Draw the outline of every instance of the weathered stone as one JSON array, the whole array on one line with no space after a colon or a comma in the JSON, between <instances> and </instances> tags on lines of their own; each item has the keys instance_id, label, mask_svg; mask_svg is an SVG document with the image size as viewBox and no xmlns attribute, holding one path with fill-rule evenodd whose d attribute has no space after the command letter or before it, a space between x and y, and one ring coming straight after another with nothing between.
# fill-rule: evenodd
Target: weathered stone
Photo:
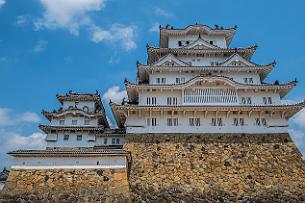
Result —
<instances>
[{"instance_id":1,"label":"weathered stone","mask_svg":"<svg viewBox=\"0 0 305 203\"><path fill-rule=\"evenodd\" d=\"M129 180L134 202L250 202L302 202L305 198L305 165L298 150L291 140L288 134L281 134L252 135L242 134L225 134L221 135L205 134L201 135L187 134L143 134L139 135L127 134L124 149L131 151L133 161ZM159 150L156 149L155 141L158 141ZM157 158L152 159L152 154L158 154Z\"/></svg>"}]
</instances>

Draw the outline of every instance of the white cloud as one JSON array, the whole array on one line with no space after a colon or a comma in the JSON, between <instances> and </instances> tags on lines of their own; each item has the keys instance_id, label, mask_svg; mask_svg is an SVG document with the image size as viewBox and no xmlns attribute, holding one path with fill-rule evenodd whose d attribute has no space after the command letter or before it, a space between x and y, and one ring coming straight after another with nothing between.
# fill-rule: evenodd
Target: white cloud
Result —
<instances>
[{"instance_id":1,"label":"white cloud","mask_svg":"<svg viewBox=\"0 0 305 203\"><path fill-rule=\"evenodd\" d=\"M38 132L34 133L29 136L24 136L17 134L12 133L10 136L10 139L7 139L6 144L5 143L7 149L11 150L24 149L45 149L46 145L45 138L46 135L42 133Z\"/></svg>"},{"instance_id":2,"label":"white cloud","mask_svg":"<svg viewBox=\"0 0 305 203\"><path fill-rule=\"evenodd\" d=\"M48 42L44 40L38 40L34 48L33 47L33 52L38 53L42 52L46 49Z\"/></svg>"},{"instance_id":3,"label":"white cloud","mask_svg":"<svg viewBox=\"0 0 305 203\"><path fill-rule=\"evenodd\" d=\"M12 123L11 116L10 118L11 109L5 108L0 108L0 126L2 126L11 125Z\"/></svg>"},{"instance_id":4,"label":"white cloud","mask_svg":"<svg viewBox=\"0 0 305 203\"><path fill-rule=\"evenodd\" d=\"M159 28L160 24L156 22L151 26L152 27L148 30L151 32L159 32L160 29Z\"/></svg>"},{"instance_id":5,"label":"white cloud","mask_svg":"<svg viewBox=\"0 0 305 203\"><path fill-rule=\"evenodd\" d=\"M46 135L42 133L38 132L36 132L28 136L24 136L17 133L12 132L8 132L2 129L2 131L0 128L0 134L1 132L0 139L1 139L0 146L0 154L1 160L0 165L0 169L3 167L8 167L10 166L12 162L12 157L6 154L10 151L21 149L45 149L46 145L45 138Z\"/></svg>"},{"instance_id":6,"label":"white cloud","mask_svg":"<svg viewBox=\"0 0 305 203\"><path fill-rule=\"evenodd\" d=\"M96 43L104 42L108 42L112 44L118 44L128 51L137 47L134 39L135 37L135 31L136 27L131 25L130 26L126 26L119 24L113 24L109 29L105 29L101 27L96 25L90 17L91 12L101 11L105 6L106 0L39 0L45 9L45 11L42 18L40 18L34 23L36 30L45 29L50 29L54 30L59 28L67 30L74 35L78 36L81 28L85 28L86 30L90 32L90 40Z\"/></svg>"},{"instance_id":7,"label":"white cloud","mask_svg":"<svg viewBox=\"0 0 305 203\"><path fill-rule=\"evenodd\" d=\"M290 129L289 128L289 133L291 136L291 137L296 145L303 155L304 157L305 153L305 136L304 132L300 130Z\"/></svg>"},{"instance_id":8,"label":"white cloud","mask_svg":"<svg viewBox=\"0 0 305 203\"><path fill-rule=\"evenodd\" d=\"M40 118L36 113L32 112L25 112L18 115L13 115L13 111L11 109L7 108L0 108L0 126L8 126L24 122L31 123L36 123L40 121Z\"/></svg>"},{"instance_id":9,"label":"white cloud","mask_svg":"<svg viewBox=\"0 0 305 203\"><path fill-rule=\"evenodd\" d=\"M301 127L305 128L305 109L303 109L295 115L292 120L294 123L300 127Z\"/></svg>"},{"instance_id":10,"label":"white cloud","mask_svg":"<svg viewBox=\"0 0 305 203\"><path fill-rule=\"evenodd\" d=\"M0 8L7 2L4 0L0 0Z\"/></svg>"},{"instance_id":11,"label":"white cloud","mask_svg":"<svg viewBox=\"0 0 305 203\"><path fill-rule=\"evenodd\" d=\"M36 21L35 25L37 29L45 28L52 29L61 28L66 29L75 35L79 35L79 29L82 24L86 24L91 21L88 15L89 12L96 11L100 11L105 5L105 0L39 0L45 9L45 12L42 18Z\"/></svg>"},{"instance_id":12,"label":"white cloud","mask_svg":"<svg viewBox=\"0 0 305 203\"><path fill-rule=\"evenodd\" d=\"M174 17L174 14L166 10L162 9L158 7L155 7L154 12L156 15L164 17Z\"/></svg>"},{"instance_id":13,"label":"white cloud","mask_svg":"<svg viewBox=\"0 0 305 203\"><path fill-rule=\"evenodd\" d=\"M22 122L26 122L37 123L40 121L40 118L36 113L32 112L26 112L24 113L23 113L18 116L18 120Z\"/></svg>"},{"instance_id":14,"label":"white cloud","mask_svg":"<svg viewBox=\"0 0 305 203\"><path fill-rule=\"evenodd\" d=\"M137 46L134 40L135 36L135 31L136 27L134 26L126 26L119 24L113 24L109 30L105 30L97 26L92 26L91 31L92 29L92 33L91 40L96 43L104 42L104 41L112 43L118 43L127 51L132 50L130 49L135 49Z\"/></svg>"},{"instance_id":15,"label":"white cloud","mask_svg":"<svg viewBox=\"0 0 305 203\"><path fill-rule=\"evenodd\" d=\"M113 102L118 103L122 102L122 100L124 97L127 98L127 95L126 90L122 90L121 92L119 86L114 86L110 88L103 94L102 98L108 102L111 100Z\"/></svg>"}]
</instances>

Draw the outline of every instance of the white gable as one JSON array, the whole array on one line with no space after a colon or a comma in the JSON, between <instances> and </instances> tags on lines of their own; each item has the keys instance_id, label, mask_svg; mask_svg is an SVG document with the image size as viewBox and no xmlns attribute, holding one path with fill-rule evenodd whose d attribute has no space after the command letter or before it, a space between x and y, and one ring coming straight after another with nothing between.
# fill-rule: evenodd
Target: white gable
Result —
<instances>
[{"instance_id":1,"label":"white gable","mask_svg":"<svg viewBox=\"0 0 305 203\"><path fill-rule=\"evenodd\" d=\"M226 59L221 65L226 66L255 66L255 64L249 61L248 61L242 57L238 54L237 53L233 55Z\"/></svg>"},{"instance_id":2,"label":"white gable","mask_svg":"<svg viewBox=\"0 0 305 203\"><path fill-rule=\"evenodd\" d=\"M184 47L184 48L195 49L202 49L217 48L217 46L211 44L199 37L197 40L190 44Z\"/></svg>"},{"instance_id":3,"label":"white gable","mask_svg":"<svg viewBox=\"0 0 305 203\"><path fill-rule=\"evenodd\" d=\"M190 65L182 61L177 58L172 54L169 54L164 57L163 57L153 65L156 66L188 66Z\"/></svg>"}]
</instances>

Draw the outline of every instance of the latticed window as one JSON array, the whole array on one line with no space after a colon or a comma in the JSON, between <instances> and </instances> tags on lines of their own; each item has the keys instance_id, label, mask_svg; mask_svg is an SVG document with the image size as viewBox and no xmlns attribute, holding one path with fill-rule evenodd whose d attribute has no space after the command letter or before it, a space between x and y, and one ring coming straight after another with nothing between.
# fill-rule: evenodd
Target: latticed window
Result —
<instances>
[{"instance_id":1,"label":"latticed window","mask_svg":"<svg viewBox=\"0 0 305 203\"><path fill-rule=\"evenodd\" d=\"M190 103L195 104L193 103L204 104L212 104L219 103L224 104L233 103L237 103L237 96L236 91L235 89L205 88L189 88L184 90L184 103Z\"/></svg>"},{"instance_id":2,"label":"latticed window","mask_svg":"<svg viewBox=\"0 0 305 203\"><path fill-rule=\"evenodd\" d=\"M189 118L189 124L190 126L194 126L194 118Z\"/></svg>"},{"instance_id":3,"label":"latticed window","mask_svg":"<svg viewBox=\"0 0 305 203\"><path fill-rule=\"evenodd\" d=\"M65 124L65 120L60 120L59 123L59 125L64 125Z\"/></svg>"},{"instance_id":4,"label":"latticed window","mask_svg":"<svg viewBox=\"0 0 305 203\"><path fill-rule=\"evenodd\" d=\"M212 118L211 123L212 126L216 126L216 118Z\"/></svg>"},{"instance_id":5,"label":"latticed window","mask_svg":"<svg viewBox=\"0 0 305 203\"><path fill-rule=\"evenodd\" d=\"M238 118L234 118L234 121L233 122L235 126L238 126Z\"/></svg>"},{"instance_id":6,"label":"latticed window","mask_svg":"<svg viewBox=\"0 0 305 203\"><path fill-rule=\"evenodd\" d=\"M195 118L195 122L196 126L200 126L200 118Z\"/></svg>"},{"instance_id":7,"label":"latticed window","mask_svg":"<svg viewBox=\"0 0 305 203\"><path fill-rule=\"evenodd\" d=\"M67 140L69 140L69 135L67 134L65 134L63 139L66 141Z\"/></svg>"},{"instance_id":8,"label":"latticed window","mask_svg":"<svg viewBox=\"0 0 305 203\"><path fill-rule=\"evenodd\" d=\"M242 126L244 126L244 118L240 118L239 120L239 124Z\"/></svg>"},{"instance_id":9,"label":"latticed window","mask_svg":"<svg viewBox=\"0 0 305 203\"><path fill-rule=\"evenodd\" d=\"M262 125L267 126L267 122L265 118L262 118L261 121Z\"/></svg>"},{"instance_id":10,"label":"latticed window","mask_svg":"<svg viewBox=\"0 0 305 203\"><path fill-rule=\"evenodd\" d=\"M262 125L261 124L260 119L258 118L255 119L255 124L258 126Z\"/></svg>"}]
</instances>

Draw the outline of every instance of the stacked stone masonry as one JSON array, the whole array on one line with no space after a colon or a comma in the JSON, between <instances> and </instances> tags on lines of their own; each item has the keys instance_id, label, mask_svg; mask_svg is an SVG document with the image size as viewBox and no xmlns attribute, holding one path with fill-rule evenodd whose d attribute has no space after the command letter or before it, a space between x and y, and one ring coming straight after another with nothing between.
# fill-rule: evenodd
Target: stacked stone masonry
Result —
<instances>
[{"instance_id":1,"label":"stacked stone masonry","mask_svg":"<svg viewBox=\"0 0 305 203\"><path fill-rule=\"evenodd\" d=\"M127 134L125 148L131 151L133 160L130 178L130 185L133 197L133 202L267 202L305 202L305 165L299 152L291 140L289 134L244 135L212 134L197 135L193 134L165 134Z\"/></svg>"},{"instance_id":2,"label":"stacked stone masonry","mask_svg":"<svg viewBox=\"0 0 305 203\"><path fill-rule=\"evenodd\" d=\"M56 203L67 203L108 202L106 203L119 202L126 203L131 202L128 182L127 177L127 171L124 169L58 169L32 170L19 170L11 170L9 177L0 197L0 202L21 203L27 202Z\"/></svg>"},{"instance_id":3,"label":"stacked stone masonry","mask_svg":"<svg viewBox=\"0 0 305 203\"><path fill-rule=\"evenodd\" d=\"M129 173L124 169L81 169L69 170L65 169L39 170L12 170L0 198L0 202L76 202L80 203L93 202L153 202L157 203L170 202L258 202L266 203L273 202L305 202L305 165L299 152L287 134L207 134L127 134L124 149L131 151L132 157L131 169Z\"/></svg>"}]
</instances>

